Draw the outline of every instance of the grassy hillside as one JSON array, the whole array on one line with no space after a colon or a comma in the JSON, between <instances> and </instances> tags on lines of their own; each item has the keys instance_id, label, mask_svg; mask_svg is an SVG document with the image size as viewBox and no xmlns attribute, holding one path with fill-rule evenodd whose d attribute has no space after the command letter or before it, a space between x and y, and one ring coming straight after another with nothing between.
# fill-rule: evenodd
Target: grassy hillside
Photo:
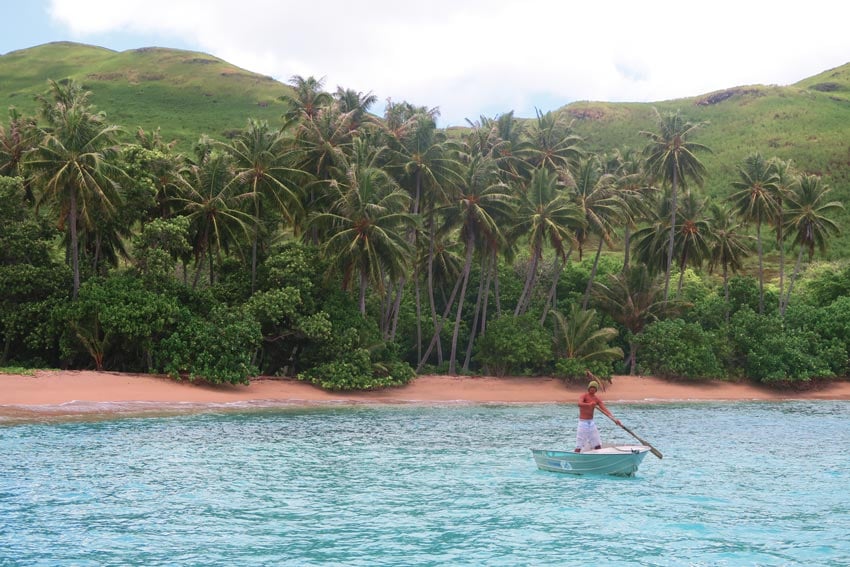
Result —
<instances>
[{"instance_id":1,"label":"grassy hillside","mask_svg":"<svg viewBox=\"0 0 850 567\"><path fill-rule=\"evenodd\" d=\"M246 71L207 54L172 49L148 48L119 52L103 48L67 42L58 42L0 55L0 100L26 114L32 114L38 106L33 96L46 92L49 79L59 80L69 77L76 79L93 93L91 101L98 109L106 112L109 122L122 126L131 134L139 127L150 130L160 127L165 139L176 139L182 149L189 149L202 133L221 138L229 132L243 127L249 117L268 120L272 124L277 124L286 107L278 98L290 88L269 77Z\"/></svg>"},{"instance_id":2,"label":"grassy hillside","mask_svg":"<svg viewBox=\"0 0 850 567\"><path fill-rule=\"evenodd\" d=\"M850 63L788 86L741 86L689 98L651 103L574 102L557 110L576 120L575 128L591 149L643 148L647 140L638 132L655 129L653 106L662 112L679 109L691 122L708 121L694 139L712 148L713 153L701 156L708 169L706 193L717 200L727 196L743 157L753 151L794 161L802 171L821 174L833 189L832 196L848 207L839 222L847 230L831 244L830 257L850 257ZM76 78L93 92L92 102L107 114L110 122L123 126L131 135L139 127L150 130L160 127L166 139L177 139L181 149L188 150L202 133L221 138L244 126L249 116L278 124L286 105L278 99L290 87L269 77L246 71L207 54L170 49L148 48L122 52L62 41L0 55L0 99L29 115L37 109L33 97L46 91L48 79Z\"/></svg>"},{"instance_id":3,"label":"grassy hillside","mask_svg":"<svg viewBox=\"0 0 850 567\"><path fill-rule=\"evenodd\" d=\"M655 130L653 107L662 112L679 110L691 122L709 122L692 139L712 148L712 153L699 156L708 168L705 193L715 199L722 199L731 192L730 183L738 178L737 167L746 155L757 150L765 156L792 160L800 170L821 175L832 188L831 197L844 203L847 209L838 221L845 232L832 243L830 257L850 257L850 63L786 87L757 85L736 87L695 97L654 103L621 103L583 102L570 104L558 110L575 120L575 128L592 149L605 150L617 147L644 148L647 139L638 132Z\"/></svg>"}]
</instances>

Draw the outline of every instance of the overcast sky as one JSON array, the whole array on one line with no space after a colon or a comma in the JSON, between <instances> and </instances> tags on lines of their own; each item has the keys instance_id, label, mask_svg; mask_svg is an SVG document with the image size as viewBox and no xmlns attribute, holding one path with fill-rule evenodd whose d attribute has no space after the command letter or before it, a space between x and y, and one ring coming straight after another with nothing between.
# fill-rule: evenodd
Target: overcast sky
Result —
<instances>
[{"instance_id":1,"label":"overcast sky","mask_svg":"<svg viewBox=\"0 0 850 567\"><path fill-rule=\"evenodd\" d=\"M154 46L188 49L212 54L240 67L288 82L292 75L324 77L326 89L334 92L338 86L376 94L381 103L373 110L381 114L386 98L440 109L442 126L465 124L465 120L513 111L519 116L533 116L536 107L545 112L577 100L630 101L649 102L696 95L744 84L790 84L850 61L850 3L834 0L778 1L596 0L424 0L417 2L387 0L0 0L5 27L0 37L0 54L52 41L70 40L120 50Z\"/></svg>"}]
</instances>

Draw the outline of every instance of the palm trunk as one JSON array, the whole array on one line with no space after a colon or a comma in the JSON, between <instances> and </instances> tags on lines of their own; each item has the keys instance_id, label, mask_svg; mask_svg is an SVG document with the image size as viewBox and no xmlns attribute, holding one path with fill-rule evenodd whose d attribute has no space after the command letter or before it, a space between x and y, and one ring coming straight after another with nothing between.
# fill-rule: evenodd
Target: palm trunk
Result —
<instances>
[{"instance_id":1,"label":"palm trunk","mask_svg":"<svg viewBox=\"0 0 850 567\"><path fill-rule=\"evenodd\" d=\"M723 281L724 291L725 313L725 322L728 323L730 318L729 292L728 277L728 266L724 261L723 268ZM781 296L780 298L780 304L781 302Z\"/></svg>"},{"instance_id":2,"label":"palm trunk","mask_svg":"<svg viewBox=\"0 0 850 567\"><path fill-rule=\"evenodd\" d=\"M253 294L256 288L257 253L260 230L260 208L258 200L255 195L255 215L256 215L252 248L251 275L251 293ZM256 185L254 189L256 193Z\"/></svg>"},{"instance_id":3,"label":"palm trunk","mask_svg":"<svg viewBox=\"0 0 850 567\"><path fill-rule=\"evenodd\" d=\"M392 320L388 337L389 341L394 341L397 330L400 313L400 305L403 295L403 291L406 284L406 277L402 277L401 281L399 282L395 301L392 307Z\"/></svg>"},{"instance_id":4,"label":"palm trunk","mask_svg":"<svg viewBox=\"0 0 850 567\"><path fill-rule=\"evenodd\" d=\"M359 284L359 309L361 314L365 317L366 313L366 307L365 303L366 289L368 284L368 280L366 272L362 269L360 273Z\"/></svg>"},{"instance_id":5,"label":"palm trunk","mask_svg":"<svg viewBox=\"0 0 850 567\"><path fill-rule=\"evenodd\" d=\"M474 343L479 325L479 317L481 313L482 298L484 294L485 279L485 258L482 258L482 266L478 292L472 321L472 326L470 330L470 334L464 361L462 368L465 372L468 370Z\"/></svg>"},{"instance_id":6,"label":"palm trunk","mask_svg":"<svg viewBox=\"0 0 850 567\"><path fill-rule=\"evenodd\" d=\"M588 280L582 304L582 309L586 311L590 293L597 270L602 248L604 241L600 236L592 269Z\"/></svg>"},{"instance_id":7,"label":"palm trunk","mask_svg":"<svg viewBox=\"0 0 850 567\"><path fill-rule=\"evenodd\" d=\"M474 239L471 234L467 240L467 248L464 269L461 277L463 281L458 299L455 322L453 331L452 342L449 365L449 375L456 375L456 360L457 346L460 323L467 285L468 283L474 249Z\"/></svg>"},{"instance_id":8,"label":"palm trunk","mask_svg":"<svg viewBox=\"0 0 850 567\"><path fill-rule=\"evenodd\" d=\"M450 310L462 282L462 278L459 278L454 287L446 303L442 316L435 327L435 330L431 340L425 352L420 359L415 372L418 372L425 363L434 348L435 344L439 344L439 339L442 327L447 319Z\"/></svg>"},{"instance_id":9,"label":"palm trunk","mask_svg":"<svg viewBox=\"0 0 850 567\"><path fill-rule=\"evenodd\" d=\"M687 259L687 251L683 250L682 258L680 262L680 275L678 280L677 289L677 297L681 296L682 284L683 286L683 281Z\"/></svg>"},{"instance_id":10,"label":"palm trunk","mask_svg":"<svg viewBox=\"0 0 850 567\"><path fill-rule=\"evenodd\" d=\"M79 253L79 247L77 227L77 206L76 193L71 190L70 199L70 203L68 216L71 241L71 256L73 276L73 293L72 298L76 300L79 292L80 284Z\"/></svg>"},{"instance_id":11,"label":"palm trunk","mask_svg":"<svg viewBox=\"0 0 850 567\"><path fill-rule=\"evenodd\" d=\"M418 271L414 276L415 296L416 324L417 354L417 360L421 360L422 356L422 335L421 312L421 292Z\"/></svg>"},{"instance_id":12,"label":"palm trunk","mask_svg":"<svg viewBox=\"0 0 850 567\"><path fill-rule=\"evenodd\" d=\"M513 315L516 316L524 314L526 310L526 305L530 304L531 290L533 289L536 278L536 274L540 256L541 255L539 247L537 245L532 251L532 256L527 275L526 281L521 295L518 301Z\"/></svg>"},{"instance_id":13,"label":"palm trunk","mask_svg":"<svg viewBox=\"0 0 850 567\"><path fill-rule=\"evenodd\" d=\"M759 314L763 314L764 310L764 283L763 260L763 252L761 236L761 223L760 219L757 223L757 242L759 274Z\"/></svg>"},{"instance_id":14,"label":"palm trunk","mask_svg":"<svg viewBox=\"0 0 850 567\"><path fill-rule=\"evenodd\" d=\"M437 315L434 295L433 276L433 266L435 237L435 226L433 216L433 211L429 215L429 247L427 265L427 288L430 304L432 323L436 330L437 322ZM441 344L439 340L439 334L437 334L437 350L438 364L442 364L443 358Z\"/></svg>"},{"instance_id":15,"label":"palm trunk","mask_svg":"<svg viewBox=\"0 0 850 567\"><path fill-rule=\"evenodd\" d=\"M673 174L671 192L671 224L669 237L665 279L664 302L665 306L669 298L669 286L671 274L676 225L677 201L677 193L678 171L674 167Z\"/></svg>"},{"instance_id":16,"label":"palm trunk","mask_svg":"<svg viewBox=\"0 0 850 567\"><path fill-rule=\"evenodd\" d=\"M573 249L571 245L565 257L563 266L558 265L553 276L553 280L544 308L540 323L541 327L545 323L545 319L548 314L549 309L555 309L557 303L557 299L556 295L557 291L557 284L559 283L559 279L564 267L568 264Z\"/></svg>"},{"instance_id":17,"label":"palm trunk","mask_svg":"<svg viewBox=\"0 0 850 567\"><path fill-rule=\"evenodd\" d=\"M497 317L501 317L502 313L501 299L500 292L499 277L499 273L498 264L495 259L495 253L494 255L494 290L496 305L497 313Z\"/></svg>"},{"instance_id":18,"label":"palm trunk","mask_svg":"<svg viewBox=\"0 0 850 567\"><path fill-rule=\"evenodd\" d=\"M481 321L480 334L484 334L486 332L488 311L489 301L490 285L493 278L493 272L496 268L495 263L495 254L492 254L487 265L486 280L484 288L484 296L483 300Z\"/></svg>"},{"instance_id":19,"label":"palm trunk","mask_svg":"<svg viewBox=\"0 0 850 567\"><path fill-rule=\"evenodd\" d=\"M779 249L779 304L780 312L782 312L782 304L784 292L784 236L782 224L783 211L781 195L778 199L777 228L777 241Z\"/></svg>"},{"instance_id":20,"label":"palm trunk","mask_svg":"<svg viewBox=\"0 0 850 567\"><path fill-rule=\"evenodd\" d=\"M788 288L787 294L784 299L784 302L780 297L780 315L784 317L785 312L789 303L794 284L798 275L803 253L803 247L801 244L800 248L795 266Z\"/></svg>"},{"instance_id":21,"label":"palm trunk","mask_svg":"<svg viewBox=\"0 0 850 567\"><path fill-rule=\"evenodd\" d=\"M627 223L624 230L624 252L623 273L628 272L630 263L630 245L631 229L629 224Z\"/></svg>"}]
</instances>

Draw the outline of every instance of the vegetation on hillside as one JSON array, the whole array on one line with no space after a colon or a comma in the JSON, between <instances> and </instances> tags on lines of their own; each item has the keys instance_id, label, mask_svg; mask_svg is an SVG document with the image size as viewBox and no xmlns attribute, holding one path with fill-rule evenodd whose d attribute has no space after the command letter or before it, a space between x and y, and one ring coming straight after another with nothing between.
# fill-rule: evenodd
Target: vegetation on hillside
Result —
<instances>
[{"instance_id":1,"label":"vegetation on hillside","mask_svg":"<svg viewBox=\"0 0 850 567\"><path fill-rule=\"evenodd\" d=\"M850 271L840 262L806 270L835 243L843 208L828 178L809 168L805 153L760 152L747 145L724 166L735 174L718 186L707 163L719 154L710 140L715 124L696 114L659 109L620 145L587 135L563 112L541 113L528 122L507 114L473 121L468 129L449 135L437 127L437 109L390 102L381 118L369 113L374 96L341 88L332 93L316 78L294 77L273 119L245 112L236 130L200 132L186 151L154 129L125 131L95 104L99 96L75 80L52 80L31 112L14 109L0 129L0 366L82 367L154 372L213 382L241 382L258 373L293 376L333 389L375 388L406 383L416 372L583 375L586 368L604 376L620 370L686 378L747 378L781 385L847 376L850 357ZM709 107L736 99L734 94L705 102ZM623 124L606 115L590 118ZM101 60L105 74L110 51Z\"/></svg>"}]
</instances>

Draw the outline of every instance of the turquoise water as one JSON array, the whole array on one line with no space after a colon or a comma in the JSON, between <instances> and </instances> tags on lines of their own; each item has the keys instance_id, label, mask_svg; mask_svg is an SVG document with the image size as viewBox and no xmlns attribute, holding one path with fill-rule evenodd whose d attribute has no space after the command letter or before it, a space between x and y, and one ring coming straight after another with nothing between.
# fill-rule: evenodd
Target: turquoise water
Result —
<instances>
[{"instance_id":1,"label":"turquoise water","mask_svg":"<svg viewBox=\"0 0 850 567\"><path fill-rule=\"evenodd\" d=\"M574 442L575 407L554 405L372 406L249 411L46 423L0 425L0 565L147 565L760 565L850 565L850 458L850 402L788 402L780 403L609 405L625 424L664 453L663 461L648 454L635 478L577 477L536 470L529 448L570 448ZM604 441L627 443L632 439L609 422L601 422Z\"/></svg>"}]
</instances>

